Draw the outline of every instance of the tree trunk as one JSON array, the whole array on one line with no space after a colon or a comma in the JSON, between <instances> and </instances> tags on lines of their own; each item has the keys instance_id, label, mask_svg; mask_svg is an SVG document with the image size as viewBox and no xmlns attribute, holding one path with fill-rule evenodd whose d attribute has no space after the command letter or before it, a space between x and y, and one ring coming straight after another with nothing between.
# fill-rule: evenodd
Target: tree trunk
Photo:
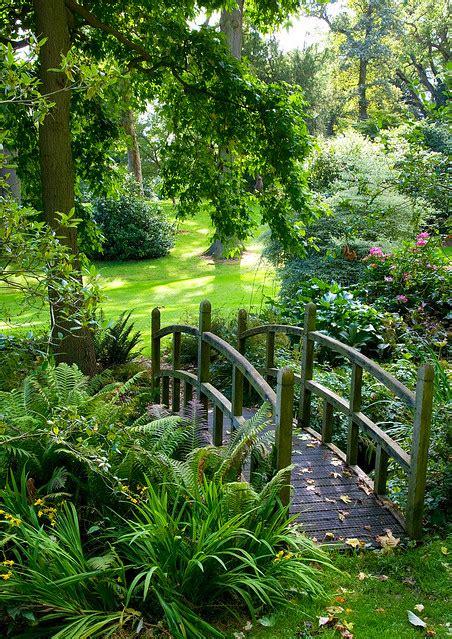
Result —
<instances>
[{"instance_id":1,"label":"tree trunk","mask_svg":"<svg viewBox=\"0 0 452 639\"><path fill-rule=\"evenodd\" d=\"M230 12L223 10L220 19L220 31L225 34L229 49L234 57L241 60L242 50L243 28L243 14L244 0L238 0L237 7L234 11ZM230 237L224 244L220 239L216 238L204 255L211 256L217 259L227 259L232 254L235 256L243 252L243 247L241 242L236 237ZM227 158L228 153L227 149L220 149L220 154Z\"/></svg>"},{"instance_id":2,"label":"tree trunk","mask_svg":"<svg viewBox=\"0 0 452 639\"><path fill-rule=\"evenodd\" d=\"M367 86L367 71L368 63L367 59L361 57L359 63L359 71L358 92L359 114L359 120L363 121L368 119L368 103L366 94Z\"/></svg>"},{"instance_id":3,"label":"tree trunk","mask_svg":"<svg viewBox=\"0 0 452 639\"><path fill-rule=\"evenodd\" d=\"M128 138L127 146L128 162L128 168L130 173L134 176L139 188L141 195L144 195L141 159L140 151L136 131L133 111L128 108L124 115L124 128Z\"/></svg>"},{"instance_id":4,"label":"tree trunk","mask_svg":"<svg viewBox=\"0 0 452 639\"><path fill-rule=\"evenodd\" d=\"M74 206L74 174L71 144L70 121L70 92L65 74L48 70L61 67L61 55L67 53L70 47L70 39L67 14L64 0L34 0L34 5L38 38L45 37L46 41L40 50L40 68L41 90L42 95L50 94L55 105L47 115L39 129L39 147L43 210L46 221L76 257L78 253L77 232L76 228L68 228L61 225L56 213L68 213ZM56 301L55 296L50 292L51 338L57 362L76 363L83 372L91 375L96 372L96 359L92 333L87 329L73 331L78 327L63 315L61 305Z\"/></svg>"}]
</instances>

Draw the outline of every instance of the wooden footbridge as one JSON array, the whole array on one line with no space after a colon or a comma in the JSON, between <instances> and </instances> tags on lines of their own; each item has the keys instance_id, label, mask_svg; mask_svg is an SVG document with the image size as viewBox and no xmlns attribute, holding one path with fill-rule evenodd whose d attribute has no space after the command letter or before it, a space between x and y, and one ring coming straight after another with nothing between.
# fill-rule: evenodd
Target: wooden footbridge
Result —
<instances>
[{"instance_id":1,"label":"wooden footbridge","mask_svg":"<svg viewBox=\"0 0 452 639\"><path fill-rule=\"evenodd\" d=\"M283 503L290 503L290 511L295 514L307 533L319 541L339 542L352 539L375 545L377 536L385 536L389 529L395 537L408 536L417 540L421 537L433 390L433 369L428 363L419 369L416 393L411 391L377 364L356 350L316 330L316 306L310 303L306 307L303 327L271 324L247 328L247 311L239 310L236 348L211 332L211 304L206 300L200 304L199 327L178 324L162 327L159 308L152 310L152 366L154 386L158 391L159 401L176 412L191 400L194 392L206 410L210 409L213 444L222 445L225 419L230 428L237 428L251 414L243 405L245 379L261 399L270 405L275 433L276 465L278 470L293 465L292 473L287 473L287 485L280 494ZM414 418L411 451L407 453L361 410L361 392L363 371L367 372L413 409ZM344 398L313 379L315 345L321 345L351 361L350 398ZM291 336L302 341L301 369L298 374L289 368L275 369L275 336L280 334ZM385 498L389 463L396 463L406 472L408 485L406 512L402 514ZM232 366L232 396L231 401L210 382L210 361L212 348L226 359ZM373 482L358 465L358 444L360 429L372 439L376 447L376 456ZM261 334L266 334L266 366L258 371L246 357L246 341ZM196 373L181 369L181 335L196 337L198 345L198 360ZM348 434L346 451L342 451L332 443L334 416L336 410L348 416ZM317 396L323 403L322 429L319 434L310 427L312 396ZM170 368L161 368L161 339L172 334L172 362ZM294 404L294 386L299 385L299 405Z\"/></svg>"}]
</instances>

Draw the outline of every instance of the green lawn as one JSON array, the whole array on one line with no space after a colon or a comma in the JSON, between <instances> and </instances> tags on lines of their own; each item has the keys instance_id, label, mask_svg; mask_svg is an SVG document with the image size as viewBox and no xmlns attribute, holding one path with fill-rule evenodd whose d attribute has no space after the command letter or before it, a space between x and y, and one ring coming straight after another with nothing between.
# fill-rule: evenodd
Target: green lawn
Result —
<instances>
[{"instance_id":1,"label":"green lawn","mask_svg":"<svg viewBox=\"0 0 452 639\"><path fill-rule=\"evenodd\" d=\"M426 542L422 547L396 551L388 556L367 551L358 555L334 554L334 565L343 572L325 575L326 597L318 602L303 601L295 602L292 609L287 608L273 615L265 615L271 627L264 627L257 622L250 631L244 630L246 619L241 623L235 631L241 639L340 639L341 633L333 627L336 623L347 624L354 639L422 639L429 636L444 639L452 635L451 574L451 564L452 548L450 542L438 540L433 542ZM427 623L427 629L415 628L408 621L407 610L410 610ZM329 611L335 619L330 625L319 628L319 616L328 617ZM420 613L416 608L417 604L425 607ZM234 639L234 631L227 636Z\"/></svg>"},{"instance_id":2,"label":"green lawn","mask_svg":"<svg viewBox=\"0 0 452 639\"><path fill-rule=\"evenodd\" d=\"M207 297L211 301L214 313L228 314L242 307L247 309L261 307L264 295L272 295L275 290L274 271L260 256L262 247L258 240L251 240L241 261L227 261L215 263L201 254L208 247L211 232L210 221L207 213L201 213L194 219L185 221L180 224L175 247L169 256L163 258L133 262L98 262L97 267L101 277L102 288L107 298L103 304L106 319L116 319L123 310L133 310L133 319L146 338L149 334L149 316L154 305L162 308L162 324L173 323L184 319L189 315L195 316L200 302ZM12 319L12 327L34 330L47 321L47 310L38 312L29 310L17 316L17 298L9 291L1 290L0 302ZM0 330L8 329L10 325L0 322Z\"/></svg>"}]
</instances>

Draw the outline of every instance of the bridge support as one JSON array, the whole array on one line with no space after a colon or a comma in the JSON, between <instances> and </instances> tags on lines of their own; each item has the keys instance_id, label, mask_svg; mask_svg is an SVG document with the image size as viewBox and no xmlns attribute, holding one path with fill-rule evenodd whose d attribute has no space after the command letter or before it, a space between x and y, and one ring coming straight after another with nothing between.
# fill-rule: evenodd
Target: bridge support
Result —
<instances>
[{"instance_id":1,"label":"bridge support","mask_svg":"<svg viewBox=\"0 0 452 639\"><path fill-rule=\"evenodd\" d=\"M292 369L286 367L278 371L277 382L277 397L275 421L276 470L278 471L291 466L292 456L293 405L294 393L294 374ZM286 471L285 484L281 490L280 496L283 505L288 505L290 500L290 471Z\"/></svg>"},{"instance_id":2,"label":"bridge support","mask_svg":"<svg viewBox=\"0 0 452 639\"><path fill-rule=\"evenodd\" d=\"M201 384L209 381L210 355L210 345L205 342L202 338L203 333L211 330L211 303L207 300L203 300L200 305L199 326L198 355L198 399L201 403L206 416L208 415L208 398L201 391Z\"/></svg>"}]
</instances>

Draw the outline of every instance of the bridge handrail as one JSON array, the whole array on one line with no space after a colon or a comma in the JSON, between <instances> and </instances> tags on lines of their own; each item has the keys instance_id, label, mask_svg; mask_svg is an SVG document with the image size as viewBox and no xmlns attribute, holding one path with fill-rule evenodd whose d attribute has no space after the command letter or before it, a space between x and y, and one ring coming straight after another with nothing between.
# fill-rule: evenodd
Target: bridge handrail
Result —
<instances>
[{"instance_id":1,"label":"bridge handrail","mask_svg":"<svg viewBox=\"0 0 452 639\"><path fill-rule=\"evenodd\" d=\"M268 379L275 375L275 334L297 335L303 338L301 374L293 377L301 387L298 420L300 427L310 428L311 398L313 394L323 400L323 408L321 441L326 444L332 443L334 409L345 414L349 420L346 460L349 465L357 466L359 428L363 429L376 443L376 459L374 491L377 495L385 495L387 488L388 460L391 456L409 475L408 502L406 517L406 527L411 536L420 538L422 530L422 512L425 489L433 388L433 369L428 363L419 369L417 386L415 394L392 375L356 349L316 330L316 308L314 304L306 304L303 328L279 324L266 324L246 329L246 315L239 320L238 331L241 350L245 354L246 339L255 335L266 334L266 368L262 371ZM407 453L373 421L361 411L362 370L368 372L414 411L414 424L411 454ZM349 400L344 399L325 386L313 381L314 348L315 342L349 359L352 365L351 391Z\"/></svg>"},{"instance_id":2,"label":"bridge handrail","mask_svg":"<svg viewBox=\"0 0 452 639\"><path fill-rule=\"evenodd\" d=\"M427 363L419 369L415 394L376 363L355 349L316 330L316 308L314 304L306 304L303 328L280 324L267 324L247 329L247 312L241 309L238 316L237 349L211 331L211 306L207 300L200 304L199 328L181 324L160 328L160 312L158 308L152 310L152 370L154 387L160 398L160 378L162 382L162 402L170 406L170 379L173 379L172 408L175 413L180 409L180 383L184 382L184 404L188 401L195 389L207 412L209 400L214 405L214 444L222 444L224 415L230 418L233 428L243 423L243 402L244 378L248 381L262 399L270 403L275 423L277 463L278 469L289 467L291 460L294 380L300 385L300 401L298 409L298 424L310 432L311 399L314 394L323 400L321 439L324 444L332 446L334 410L338 410L349 418L346 461L352 467L357 467L359 428L363 429L376 443L374 491L377 495L386 495L389 458L394 459L408 474L408 495L405 523L408 534L416 539L421 536L433 394L433 368ZM361 410L362 376L364 370L368 372L414 410L413 438L410 455L405 451ZM314 348L316 342L348 358L352 362L351 391L348 401L314 379ZM299 376L287 368L279 370L275 367L275 337L279 333L303 338L301 369ZM222 354L232 364L232 400L230 401L209 382L210 353L211 347ZM198 362L197 375L180 370L181 336L184 332L198 338ZM266 364L262 375L245 357L246 339L266 333ZM173 357L171 369L160 369L160 340L169 334L173 334ZM277 389L275 393L268 381L277 377ZM287 486L282 493L282 501L288 502L289 494Z\"/></svg>"},{"instance_id":3,"label":"bridge handrail","mask_svg":"<svg viewBox=\"0 0 452 639\"><path fill-rule=\"evenodd\" d=\"M161 329L160 322L160 311L155 307L152 312L151 344L153 385L156 398L166 406L170 407L170 382L172 378L172 392L171 405L173 413L180 410L181 381L184 385L183 394L184 405L189 402L195 389L207 415L209 400L213 407L213 441L215 445L221 445L223 441L223 419L225 414L231 421L232 428L236 428L243 423L243 402L244 380L246 378L262 399L270 404L275 425L276 470L287 469L291 462L293 412L294 372L287 367L277 372L277 389L276 393L250 362L236 349L227 342L210 331L211 325L211 305L206 299L200 306L199 328L181 324L174 324ZM232 366L232 400L230 401L210 383L210 353L211 347L222 354ZM188 334L198 337L198 362L196 375L180 370L181 358L181 334ZM172 368L162 368L160 346L161 338L173 334ZM286 470L286 482L281 491L281 500L285 503L289 503L290 491L290 472Z\"/></svg>"}]
</instances>

